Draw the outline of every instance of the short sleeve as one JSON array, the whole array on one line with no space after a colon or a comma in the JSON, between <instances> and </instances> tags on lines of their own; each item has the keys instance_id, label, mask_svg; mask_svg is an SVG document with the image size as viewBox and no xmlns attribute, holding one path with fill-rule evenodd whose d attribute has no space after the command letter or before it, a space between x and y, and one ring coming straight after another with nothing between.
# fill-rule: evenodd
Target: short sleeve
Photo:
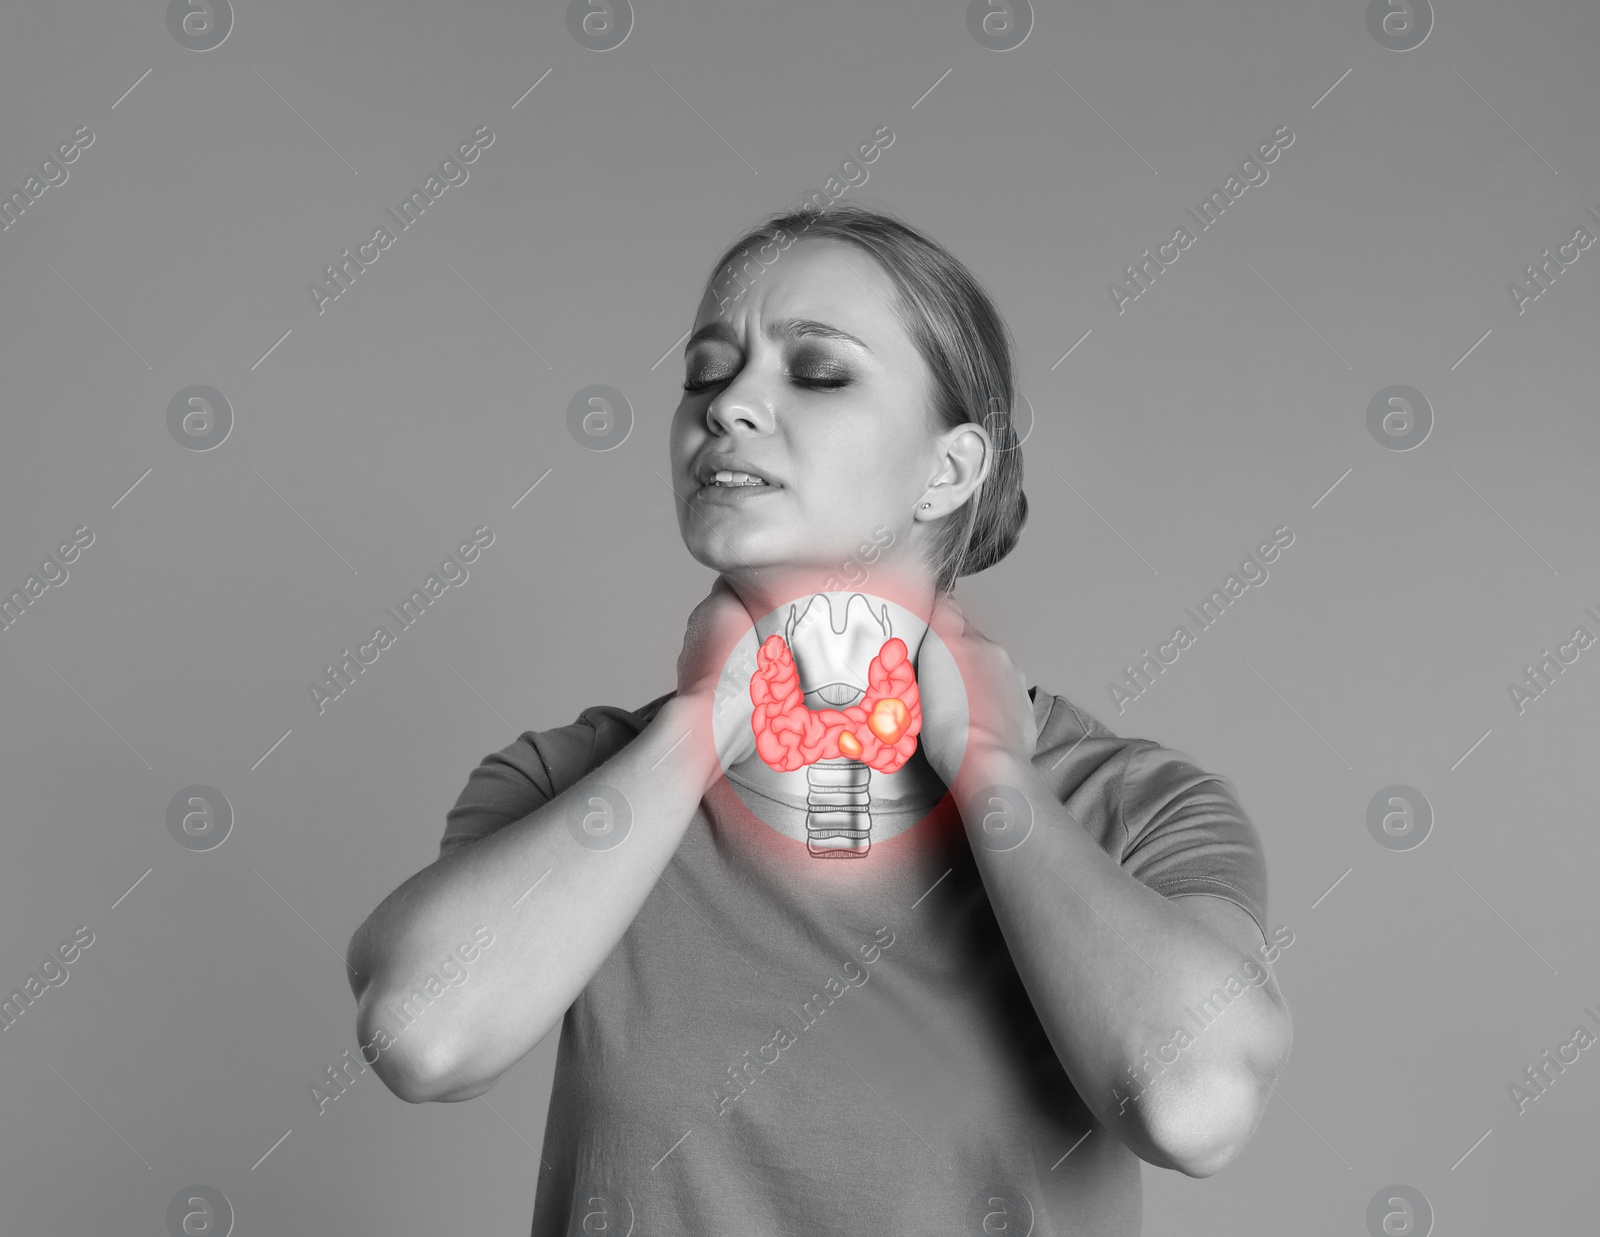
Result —
<instances>
[{"instance_id":1,"label":"short sleeve","mask_svg":"<svg viewBox=\"0 0 1600 1237\"><path fill-rule=\"evenodd\" d=\"M1267 936L1267 885L1264 855L1258 831L1239 803L1232 786L1224 777L1201 770L1184 753L1144 740L1127 749L1119 785L1118 809L1123 845L1120 863L1132 876L1164 896L1207 894L1224 898L1244 908Z\"/></svg>"},{"instance_id":2,"label":"short sleeve","mask_svg":"<svg viewBox=\"0 0 1600 1237\"><path fill-rule=\"evenodd\" d=\"M487 756L472 771L454 806L446 813L446 828L440 842L440 856L523 818L555 798L623 748L646 727L673 693L668 693L635 710L600 705L585 709L573 723L547 730L523 732L511 745Z\"/></svg>"}]
</instances>

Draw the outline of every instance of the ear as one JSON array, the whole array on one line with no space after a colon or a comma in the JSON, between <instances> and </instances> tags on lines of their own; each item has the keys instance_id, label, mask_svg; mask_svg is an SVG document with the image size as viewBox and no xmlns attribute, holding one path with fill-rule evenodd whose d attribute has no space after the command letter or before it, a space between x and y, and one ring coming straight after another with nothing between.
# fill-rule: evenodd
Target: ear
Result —
<instances>
[{"instance_id":1,"label":"ear","mask_svg":"<svg viewBox=\"0 0 1600 1237\"><path fill-rule=\"evenodd\" d=\"M979 424L969 422L946 432L940 439L938 460L940 469L925 491L922 499L933 504L928 513L929 519L936 519L957 510L979 487L987 475L992 457L993 449L987 430Z\"/></svg>"}]
</instances>

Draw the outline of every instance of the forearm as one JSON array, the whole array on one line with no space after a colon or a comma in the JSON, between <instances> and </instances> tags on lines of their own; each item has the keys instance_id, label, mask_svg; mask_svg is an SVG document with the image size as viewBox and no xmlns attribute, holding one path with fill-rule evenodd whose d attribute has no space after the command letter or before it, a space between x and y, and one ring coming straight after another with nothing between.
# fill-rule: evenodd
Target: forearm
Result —
<instances>
[{"instance_id":1,"label":"forearm","mask_svg":"<svg viewBox=\"0 0 1600 1237\"><path fill-rule=\"evenodd\" d=\"M550 1032L631 923L673 853L701 797L720 771L708 740L693 731L704 726L704 704L674 697L625 749L525 818L451 851L401 885L368 917L350 942L349 959L358 1001L358 1033L366 1057L390 1088L409 1100L461 1099L483 1090ZM477 956L461 986L449 987L403 1030L390 1010L417 990L447 954L484 925L493 932L493 944ZM605 848L585 845L575 835L600 784L619 794L631 818L623 841ZM385 1027L395 1046L383 1052L378 1029Z\"/></svg>"},{"instance_id":2,"label":"forearm","mask_svg":"<svg viewBox=\"0 0 1600 1237\"><path fill-rule=\"evenodd\" d=\"M1097 1117L1145 1160L1199 1175L1219 1165L1253 1130L1287 1047L1287 1013L1275 991L1245 984L1243 994L1170 1061L1175 1028L1196 1029L1187 1009L1197 1007L1246 965L1246 954L1206 928L1179 905L1128 875L1073 818L1027 762L1005 752L969 753L954 792L990 902L1037 1015L1072 1083ZM1020 789L1031 805L1033 826L1024 841L1008 849L982 823L993 808L980 789L999 784ZM1159 1084L1144 1092L1144 1080L1159 1071Z\"/></svg>"}]
</instances>

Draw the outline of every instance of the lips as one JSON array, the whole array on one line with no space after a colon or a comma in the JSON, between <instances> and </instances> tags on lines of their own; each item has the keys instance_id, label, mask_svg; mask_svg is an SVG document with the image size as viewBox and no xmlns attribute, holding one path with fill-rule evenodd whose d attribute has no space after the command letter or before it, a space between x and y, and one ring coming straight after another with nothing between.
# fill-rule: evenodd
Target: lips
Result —
<instances>
[{"instance_id":1,"label":"lips","mask_svg":"<svg viewBox=\"0 0 1600 1237\"><path fill-rule=\"evenodd\" d=\"M731 485L708 483L697 488L693 493L704 500L715 501L727 500L736 501L752 501L755 497L775 494L780 487L770 484L753 484Z\"/></svg>"},{"instance_id":2,"label":"lips","mask_svg":"<svg viewBox=\"0 0 1600 1237\"><path fill-rule=\"evenodd\" d=\"M696 466L693 475L702 487L712 487L716 473L725 471L737 474L743 473L761 480L769 487L778 488L778 482L766 471L752 461L733 456L721 456L702 459Z\"/></svg>"}]
</instances>

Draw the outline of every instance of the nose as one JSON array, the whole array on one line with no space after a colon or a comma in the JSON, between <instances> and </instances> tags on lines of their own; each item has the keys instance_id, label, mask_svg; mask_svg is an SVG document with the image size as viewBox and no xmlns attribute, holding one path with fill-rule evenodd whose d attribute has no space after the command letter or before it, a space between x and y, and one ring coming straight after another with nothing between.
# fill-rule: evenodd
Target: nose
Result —
<instances>
[{"instance_id":1,"label":"nose","mask_svg":"<svg viewBox=\"0 0 1600 1237\"><path fill-rule=\"evenodd\" d=\"M733 434L737 426L747 433L763 435L772 433L773 421L772 410L753 382L747 379L737 380L728 386L709 403L706 410L707 427L723 434Z\"/></svg>"}]
</instances>

